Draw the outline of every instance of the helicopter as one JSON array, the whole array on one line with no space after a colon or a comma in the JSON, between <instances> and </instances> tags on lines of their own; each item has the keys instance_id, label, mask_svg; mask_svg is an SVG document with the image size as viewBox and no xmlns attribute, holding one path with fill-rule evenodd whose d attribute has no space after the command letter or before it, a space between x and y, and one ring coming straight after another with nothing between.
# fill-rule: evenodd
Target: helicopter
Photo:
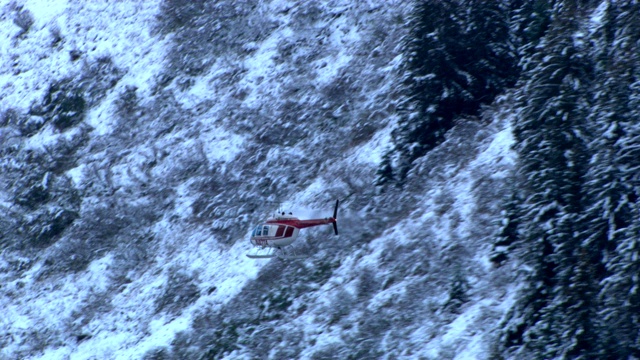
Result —
<instances>
[{"instance_id":1,"label":"helicopter","mask_svg":"<svg viewBox=\"0 0 640 360\"><path fill-rule=\"evenodd\" d=\"M333 217L318 219L309 219L301 220L294 216L290 212L287 216L284 212L279 213L274 217L267 220L263 223L256 226L251 233L250 241L254 248L254 252L245 255L252 259L258 259L271 258L276 256L286 259L294 259L306 257L293 254L286 248L295 241L301 229L315 226L333 224L334 234L338 236L337 219L339 200L336 200Z\"/></svg>"}]
</instances>

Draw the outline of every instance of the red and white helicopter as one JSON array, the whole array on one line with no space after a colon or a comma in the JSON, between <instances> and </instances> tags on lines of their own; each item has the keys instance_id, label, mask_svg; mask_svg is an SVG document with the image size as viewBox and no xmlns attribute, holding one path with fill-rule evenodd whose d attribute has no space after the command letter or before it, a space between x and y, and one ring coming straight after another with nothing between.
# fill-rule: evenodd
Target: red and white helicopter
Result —
<instances>
[{"instance_id":1,"label":"red and white helicopter","mask_svg":"<svg viewBox=\"0 0 640 360\"><path fill-rule=\"evenodd\" d=\"M338 235L337 220L337 216L339 200L336 200L333 217L321 219L312 219L302 220L289 214L288 216L283 212L255 227L251 235L250 241L254 248L254 252L245 255L251 259L271 258L276 256L287 259L293 259L306 257L293 254L288 254L286 247L293 243L296 239L299 233L300 229L332 223L335 235Z\"/></svg>"}]
</instances>

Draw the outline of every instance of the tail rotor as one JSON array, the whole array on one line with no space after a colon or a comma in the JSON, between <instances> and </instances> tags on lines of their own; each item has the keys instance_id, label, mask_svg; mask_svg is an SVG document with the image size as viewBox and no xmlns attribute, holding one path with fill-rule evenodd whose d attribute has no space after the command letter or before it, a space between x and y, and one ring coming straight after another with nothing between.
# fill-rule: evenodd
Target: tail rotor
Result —
<instances>
[{"instance_id":1,"label":"tail rotor","mask_svg":"<svg viewBox=\"0 0 640 360\"><path fill-rule=\"evenodd\" d=\"M334 230L335 235L338 235L337 220L338 208L339 204L339 200L336 200L336 202L333 215L334 222L332 223Z\"/></svg>"}]
</instances>

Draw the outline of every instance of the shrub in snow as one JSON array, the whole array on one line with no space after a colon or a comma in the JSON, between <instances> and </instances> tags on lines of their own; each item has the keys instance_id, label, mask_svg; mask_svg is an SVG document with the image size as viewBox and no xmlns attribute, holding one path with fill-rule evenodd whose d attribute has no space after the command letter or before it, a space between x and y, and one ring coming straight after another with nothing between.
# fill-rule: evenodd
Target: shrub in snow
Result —
<instances>
[{"instance_id":1,"label":"shrub in snow","mask_svg":"<svg viewBox=\"0 0 640 360\"><path fill-rule=\"evenodd\" d=\"M124 74L122 70L116 67L110 57L105 56L89 60L78 76L57 81L50 85L40 105L31 106L30 115L43 116L45 121L50 121L57 130L63 131L76 125L83 121L87 109L95 104L103 98L108 90L114 87Z\"/></svg>"},{"instance_id":2,"label":"shrub in snow","mask_svg":"<svg viewBox=\"0 0 640 360\"><path fill-rule=\"evenodd\" d=\"M268 36L277 25L273 22L269 16L263 16L262 12L255 8L262 6L249 1L222 2L216 1L208 1L186 2L173 0L163 2L160 9L158 30L163 33L175 32L174 41L175 45L168 57L172 68L190 76L197 76L207 71L219 58L243 52L245 44L258 41Z\"/></svg>"},{"instance_id":3,"label":"shrub in snow","mask_svg":"<svg viewBox=\"0 0 640 360\"><path fill-rule=\"evenodd\" d=\"M283 318L289 308L293 303L292 292L289 288L283 287L283 288L271 290L268 294L261 297L261 304L258 306L261 312L259 316L261 321L277 319Z\"/></svg>"},{"instance_id":4,"label":"shrub in snow","mask_svg":"<svg viewBox=\"0 0 640 360\"><path fill-rule=\"evenodd\" d=\"M15 202L19 205L24 206L23 212L19 219L21 234L26 237L27 242L21 242L19 247L32 247L39 248L48 246L57 241L61 235L79 216L79 199L75 190L66 178L58 178L48 172L44 179L39 179L35 184L25 183L26 187Z\"/></svg>"},{"instance_id":5,"label":"shrub in snow","mask_svg":"<svg viewBox=\"0 0 640 360\"><path fill-rule=\"evenodd\" d=\"M45 184L43 184L43 178L38 178L37 176L25 179L26 181L19 183L14 201L16 204L27 207L31 209L34 209L43 203L49 200L50 196L49 192Z\"/></svg>"},{"instance_id":6,"label":"shrub in snow","mask_svg":"<svg viewBox=\"0 0 640 360\"><path fill-rule=\"evenodd\" d=\"M30 243L33 247L44 247L49 245L55 241L57 236L61 234L78 216L77 212L57 206L54 206L44 211L41 211L27 225Z\"/></svg>"},{"instance_id":7,"label":"shrub in snow","mask_svg":"<svg viewBox=\"0 0 640 360\"><path fill-rule=\"evenodd\" d=\"M143 360L168 360L173 359L175 358L170 351L170 350L165 347L158 347L150 350L143 356Z\"/></svg>"},{"instance_id":8,"label":"shrub in snow","mask_svg":"<svg viewBox=\"0 0 640 360\"><path fill-rule=\"evenodd\" d=\"M92 106L103 98L108 90L113 88L124 75L124 71L117 67L113 60L108 56L102 56L88 61L78 82L88 106Z\"/></svg>"},{"instance_id":9,"label":"shrub in snow","mask_svg":"<svg viewBox=\"0 0 640 360\"><path fill-rule=\"evenodd\" d=\"M352 345L348 358L353 359L377 359L382 358L385 351L381 349L382 345L382 338L392 325L386 314L369 310L365 310L363 315L358 322L357 327L357 331L352 340L350 345Z\"/></svg>"},{"instance_id":10,"label":"shrub in snow","mask_svg":"<svg viewBox=\"0 0 640 360\"><path fill-rule=\"evenodd\" d=\"M33 135L41 129L47 121L43 117L39 116L26 116L21 116L18 120L18 128L22 136L29 136Z\"/></svg>"},{"instance_id":11,"label":"shrub in snow","mask_svg":"<svg viewBox=\"0 0 640 360\"><path fill-rule=\"evenodd\" d=\"M357 303L355 298L351 293L341 288L336 294L335 299L331 305L327 307L326 311L328 312L328 324L331 325L338 323L342 318L349 315Z\"/></svg>"},{"instance_id":12,"label":"shrub in snow","mask_svg":"<svg viewBox=\"0 0 640 360\"><path fill-rule=\"evenodd\" d=\"M376 293L380 288L380 281L373 269L368 268L364 268L360 273L359 280L357 286L357 295L358 301L366 301Z\"/></svg>"},{"instance_id":13,"label":"shrub in snow","mask_svg":"<svg viewBox=\"0 0 640 360\"><path fill-rule=\"evenodd\" d=\"M325 346L320 350L313 353L310 358L312 360L339 360L347 358L346 354L348 353L348 347L341 343L335 342L329 344Z\"/></svg>"},{"instance_id":14,"label":"shrub in snow","mask_svg":"<svg viewBox=\"0 0 640 360\"><path fill-rule=\"evenodd\" d=\"M80 90L69 81L63 81L51 85L42 103L42 111L47 120L50 120L57 129L62 131L82 121L84 117L86 108L86 102Z\"/></svg>"},{"instance_id":15,"label":"shrub in snow","mask_svg":"<svg viewBox=\"0 0 640 360\"><path fill-rule=\"evenodd\" d=\"M162 294L155 299L156 312L161 312L165 311L172 315L177 315L185 308L197 300L200 295L200 292L195 282L196 280L181 269L176 267L172 267L167 275L167 280Z\"/></svg>"},{"instance_id":16,"label":"shrub in snow","mask_svg":"<svg viewBox=\"0 0 640 360\"><path fill-rule=\"evenodd\" d=\"M453 274L452 283L450 284L449 297L445 305L445 308L454 313L459 313L460 309L462 305L470 300L468 293L470 286L460 267L456 267Z\"/></svg>"},{"instance_id":17,"label":"shrub in snow","mask_svg":"<svg viewBox=\"0 0 640 360\"><path fill-rule=\"evenodd\" d=\"M25 10L18 11L15 15L13 19L13 23L22 29L21 33L25 33L29 31L30 27L33 25L34 21L32 13L27 9L23 9Z\"/></svg>"},{"instance_id":18,"label":"shrub in snow","mask_svg":"<svg viewBox=\"0 0 640 360\"><path fill-rule=\"evenodd\" d=\"M59 137L53 142L43 146L46 154L46 168L54 174L59 175L74 167L79 157L79 151L89 140L89 133L91 129L89 126L80 126L79 130L65 136Z\"/></svg>"},{"instance_id":19,"label":"shrub in snow","mask_svg":"<svg viewBox=\"0 0 640 360\"><path fill-rule=\"evenodd\" d=\"M12 108L7 108L7 109L3 111L0 115L0 127L11 126L9 125L17 124L20 115L17 110L16 110Z\"/></svg>"}]
</instances>

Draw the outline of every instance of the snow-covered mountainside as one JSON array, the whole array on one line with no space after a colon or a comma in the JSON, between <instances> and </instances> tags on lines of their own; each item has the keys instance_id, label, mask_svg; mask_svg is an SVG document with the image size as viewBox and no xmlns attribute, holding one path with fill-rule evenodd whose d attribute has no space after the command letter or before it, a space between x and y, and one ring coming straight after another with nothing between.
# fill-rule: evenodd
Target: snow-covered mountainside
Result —
<instances>
[{"instance_id":1,"label":"snow-covered mountainside","mask_svg":"<svg viewBox=\"0 0 640 360\"><path fill-rule=\"evenodd\" d=\"M3 235L1 348L5 358L139 358L167 353L186 358L188 353L217 357L338 358L377 351L392 357L438 356L442 353L481 354L486 343L482 329L494 327L510 298L505 284L492 285L486 242L499 189L511 166L511 135L503 114L456 128L447 142L422 165L410 193L375 196L373 180L395 118L399 59L398 44L407 7L401 3L296 2L212 3L212 9L152 2L76 3L16 2L2 7L2 109L16 114L2 129L3 163L13 172L3 176L3 219L13 231ZM340 237L320 228L305 232L295 247L312 255L304 261L248 260L248 230L282 202L299 216L328 215L334 198L346 199L340 211ZM19 206L11 200L20 192L44 192L47 198ZM468 303L454 306L449 295L456 284L467 288ZM13 19L28 13L33 22L25 32ZM84 104L63 114L66 102ZM170 16L168 6L182 6ZM61 212L73 213L66 222Z\"/></svg>"},{"instance_id":2,"label":"snow-covered mountainside","mask_svg":"<svg viewBox=\"0 0 640 360\"><path fill-rule=\"evenodd\" d=\"M513 256L497 268L495 237L503 229L504 205L511 196L518 162L512 125L521 112L515 80L480 79L468 68L455 73L465 80L444 84L440 96L447 98L464 82L493 94L483 99L445 115L432 145L407 140L417 131L406 123L411 118L411 86L407 85L407 68L418 55L406 51L417 8L408 1L281 0L259 1L115 1L15 0L0 4L0 309L0 359L489 359L499 352L500 332L530 269ZM337 238L328 226L303 230L293 248L310 256L302 260L248 259L250 229L281 206L302 218L330 216L335 199L341 200ZM386 165L398 168L396 180L381 185L380 177ZM433 81L441 72L421 74L416 83ZM439 115L444 107L424 106L423 113ZM435 31L421 38L440 40Z\"/></svg>"}]
</instances>

